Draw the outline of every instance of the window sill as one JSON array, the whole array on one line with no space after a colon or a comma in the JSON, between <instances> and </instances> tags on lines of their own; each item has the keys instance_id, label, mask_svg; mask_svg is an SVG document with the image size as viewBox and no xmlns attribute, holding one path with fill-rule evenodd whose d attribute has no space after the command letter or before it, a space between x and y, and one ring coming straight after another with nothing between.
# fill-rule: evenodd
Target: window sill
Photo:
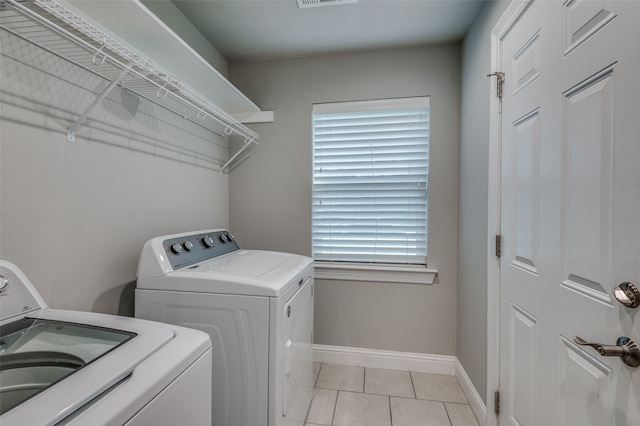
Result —
<instances>
[{"instance_id":1,"label":"window sill","mask_svg":"<svg viewBox=\"0 0 640 426\"><path fill-rule=\"evenodd\" d=\"M331 280L363 281L376 282L383 282L432 285L437 275L437 270L417 265L370 264L360 263L332 262L324 262L316 261L314 268L314 275L316 279Z\"/></svg>"}]
</instances>

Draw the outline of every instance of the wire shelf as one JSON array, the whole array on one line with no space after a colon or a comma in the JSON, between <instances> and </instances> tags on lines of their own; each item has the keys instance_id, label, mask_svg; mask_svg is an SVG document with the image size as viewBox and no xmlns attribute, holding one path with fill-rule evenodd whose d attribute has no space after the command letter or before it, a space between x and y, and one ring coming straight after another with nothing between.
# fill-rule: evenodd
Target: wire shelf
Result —
<instances>
[{"instance_id":1,"label":"wire shelf","mask_svg":"<svg viewBox=\"0 0 640 426\"><path fill-rule=\"evenodd\" d=\"M256 143L260 137L216 105L139 53L133 50L54 0L39 0L29 1L1 0L0 5L0 27L17 36L25 39L41 48L121 86L136 94L162 106L184 118L197 123L217 134L232 135L239 135L245 138L245 144Z\"/></svg>"}]
</instances>

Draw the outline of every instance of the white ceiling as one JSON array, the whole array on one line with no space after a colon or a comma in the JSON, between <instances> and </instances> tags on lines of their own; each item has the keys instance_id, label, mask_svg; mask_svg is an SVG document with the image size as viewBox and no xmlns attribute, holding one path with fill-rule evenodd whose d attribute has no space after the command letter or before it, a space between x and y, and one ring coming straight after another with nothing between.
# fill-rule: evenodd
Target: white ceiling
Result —
<instances>
[{"instance_id":1,"label":"white ceiling","mask_svg":"<svg viewBox=\"0 0 640 426\"><path fill-rule=\"evenodd\" d=\"M173 0L173 2L192 23L229 62L237 61L291 57L441 43L461 40L475 18L484 0L360 0L356 3L300 9L296 0Z\"/></svg>"}]
</instances>

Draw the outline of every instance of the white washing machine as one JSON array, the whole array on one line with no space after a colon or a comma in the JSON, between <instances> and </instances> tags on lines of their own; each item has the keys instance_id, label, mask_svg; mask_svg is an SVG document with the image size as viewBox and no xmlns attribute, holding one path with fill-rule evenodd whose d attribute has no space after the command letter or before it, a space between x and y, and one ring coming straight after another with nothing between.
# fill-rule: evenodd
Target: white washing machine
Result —
<instances>
[{"instance_id":1,"label":"white washing machine","mask_svg":"<svg viewBox=\"0 0 640 426\"><path fill-rule=\"evenodd\" d=\"M49 309L26 276L12 263L0 261L0 425L5 426L76 425L120 425L137 426L160 425L211 425L211 348L208 336L199 331L137 319L102 314Z\"/></svg>"},{"instance_id":2,"label":"white washing machine","mask_svg":"<svg viewBox=\"0 0 640 426\"><path fill-rule=\"evenodd\" d=\"M216 426L264 426L303 425L312 397L313 379L312 353L313 301L313 259L295 254L256 250L242 250L229 232L222 228L153 238L144 245L140 258L135 303L137 317L181 325L207 331L212 341L212 411L212 424Z\"/></svg>"}]
</instances>

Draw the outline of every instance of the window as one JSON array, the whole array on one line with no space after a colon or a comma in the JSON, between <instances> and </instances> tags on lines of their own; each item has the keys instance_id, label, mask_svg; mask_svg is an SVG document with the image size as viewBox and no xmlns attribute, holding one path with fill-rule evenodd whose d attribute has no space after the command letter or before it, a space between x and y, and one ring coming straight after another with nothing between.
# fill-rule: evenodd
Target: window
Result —
<instances>
[{"instance_id":1,"label":"window","mask_svg":"<svg viewBox=\"0 0 640 426\"><path fill-rule=\"evenodd\" d=\"M319 104L313 105L313 188L312 227L313 257L319 261L426 265L427 251L429 137L429 97L386 100Z\"/></svg>"}]
</instances>

